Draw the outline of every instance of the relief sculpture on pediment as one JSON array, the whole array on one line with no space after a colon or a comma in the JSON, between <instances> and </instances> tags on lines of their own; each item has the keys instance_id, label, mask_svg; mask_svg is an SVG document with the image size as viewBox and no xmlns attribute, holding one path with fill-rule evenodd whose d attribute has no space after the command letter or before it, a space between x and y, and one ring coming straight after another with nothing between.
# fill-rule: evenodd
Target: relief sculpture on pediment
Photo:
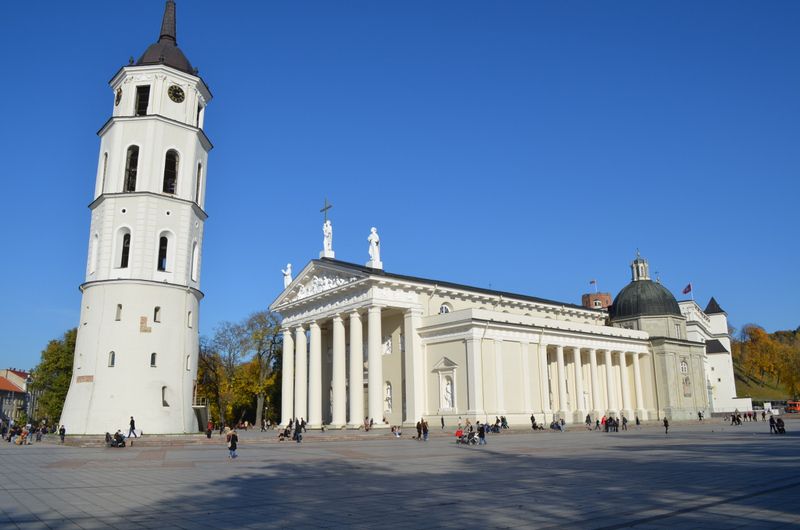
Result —
<instances>
[{"instance_id":1,"label":"relief sculpture on pediment","mask_svg":"<svg viewBox=\"0 0 800 530\"><path fill-rule=\"evenodd\" d=\"M329 275L324 275L316 275L312 276L311 280L301 285L298 290L296 295L295 300L301 300L320 293L357 281L357 277L349 277Z\"/></svg>"}]
</instances>

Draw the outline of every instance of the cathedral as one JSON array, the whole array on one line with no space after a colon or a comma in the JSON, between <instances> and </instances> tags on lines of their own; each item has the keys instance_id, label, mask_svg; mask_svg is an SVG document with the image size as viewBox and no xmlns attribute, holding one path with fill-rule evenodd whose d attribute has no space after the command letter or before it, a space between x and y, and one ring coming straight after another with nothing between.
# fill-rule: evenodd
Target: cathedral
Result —
<instances>
[{"instance_id":1,"label":"cathedral","mask_svg":"<svg viewBox=\"0 0 800 530\"><path fill-rule=\"evenodd\" d=\"M567 424L583 422L587 414L593 418L610 415L644 419L693 419L700 413L750 410L750 399L736 399L726 315L713 298L704 312L692 301L679 302L664 286L650 278L648 261L638 255L631 264L631 280L607 308L579 305L384 271L376 228L371 230L369 260L365 266L336 259L332 249L330 220L325 222L323 251L293 279L285 273L284 290L269 308L283 316L282 399L282 424L293 418L305 418L311 427L359 427L366 420L381 425L413 425L421 418L440 415L451 425L460 420L487 421L503 415L513 424L527 424L532 413L540 423L562 418Z\"/></svg>"}]
</instances>

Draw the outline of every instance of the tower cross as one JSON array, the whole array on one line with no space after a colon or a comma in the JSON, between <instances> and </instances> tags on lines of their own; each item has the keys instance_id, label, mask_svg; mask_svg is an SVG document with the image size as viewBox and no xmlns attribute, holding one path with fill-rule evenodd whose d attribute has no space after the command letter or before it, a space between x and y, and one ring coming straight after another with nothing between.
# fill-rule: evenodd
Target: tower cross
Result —
<instances>
[{"instance_id":1,"label":"tower cross","mask_svg":"<svg viewBox=\"0 0 800 530\"><path fill-rule=\"evenodd\" d=\"M324 207L319 211L324 214L324 221L327 222L327 211L331 209L333 205L328 203L327 198L325 198L324 203Z\"/></svg>"}]
</instances>

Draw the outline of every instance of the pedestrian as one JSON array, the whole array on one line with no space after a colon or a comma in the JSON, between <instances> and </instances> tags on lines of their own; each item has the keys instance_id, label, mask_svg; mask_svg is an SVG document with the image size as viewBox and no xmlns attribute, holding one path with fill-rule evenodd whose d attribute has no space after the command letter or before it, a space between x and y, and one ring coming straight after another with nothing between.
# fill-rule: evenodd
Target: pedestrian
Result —
<instances>
[{"instance_id":1,"label":"pedestrian","mask_svg":"<svg viewBox=\"0 0 800 530\"><path fill-rule=\"evenodd\" d=\"M66 431L65 426L62 424L59 429L59 436L62 444L64 443Z\"/></svg>"},{"instance_id":2,"label":"pedestrian","mask_svg":"<svg viewBox=\"0 0 800 530\"><path fill-rule=\"evenodd\" d=\"M592 430L592 426L591 425L592 423L590 414L587 414L585 419L585 423L587 430Z\"/></svg>"},{"instance_id":3,"label":"pedestrian","mask_svg":"<svg viewBox=\"0 0 800 530\"><path fill-rule=\"evenodd\" d=\"M213 426L214 426L213 422L209 419L207 423L206 435L208 439L210 439L213 431Z\"/></svg>"},{"instance_id":4,"label":"pedestrian","mask_svg":"<svg viewBox=\"0 0 800 530\"><path fill-rule=\"evenodd\" d=\"M422 420L419 420L416 424L417 438L416 436L417 441L421 441L422 437Z\"/></svg>"},{"instance_id":5,"label":"pedestrian","mask_svg":"<svg viewBox=\"0 0 800 530\"><path fill-rule=\"evenodd\" d=\"M478 421L478 431L479 445L486 445L486 424L482 424Z\"/></svg>"},{"instance_id":6,"label":"pedestrian","mask_svg":"<svg viewBox=\"0 0 800 530\"><path fill-rule=\"evenodd\" d=\"M703 420L703 415L702 411L698 411L698 421L702 422Z\"/></svg>"},{"instance_id":7,"label":"pedestrian","mask_svg":"<svg viewBox=\"0 0 800 530\"><path fill-rule=\"evenodd\" d=\"M773 433L777 434L776 422L774 416L770 414L769 422L770 434L774 434Z\"/></svg>"},{"instance_id":8,"label":"pedestrian","mask_svg":"<svg viewBox=\"0 0 800 530\"><path fill-rule=\"evenodd\" d=\"M531 428L534 430L536 430L536 420L534 415L532 414L530 417L531 424Z\"/></svg>"},{"instance_id":9,"label":"pedestrian","mask_svg":"<svg viewBox=\"0 0 800 530\"><path fill-rule=\"evenodd\" d=\"M627 417L623 415L622 418L622 430L627 431L628 429L627 427L628 421Z\"/></svg>"},{"instance_id":10,"label":"pedestrian","mask_svg":"<svg viewBox=\"0 0 800 530\"><path fill-rule=\"evenodd\" d=\"M641 427L641 423L640 419L637 414L635 417L636 430L637 429L638 431Z\"/></svg>"},{"instance_id":11,"label":"pedestrian","mask_svg":"<svg viewBox=\"0 0 800 530\"><path fill-rule=\"evenodd\" d=\"M667 418L666 417L663 419L663 423L665 430L665 436L668 435L669 423Z\"/></svg>"},{"instance_id":12,"label":"pedestrian","mask_svg":"<svg viewBox=\"0 0 800 530\"><path fill-rule=\"evenodd\" d=\"M307 423L305 419L301 417L301 421L300 424L302 432L307 432Z\"/></svg>"},{"instance_id":13,"label":"pedestrian","mask_svg":"<svg viewBox=\"0 0 800 530\"><path fill-rule=\"evenodd\" d=\"M129 428L129 432L127 436L129 439L133 434L133 437L139 437L136 433L135 421L133 416L130 417Z\"/></svg>"},{"instance_id":14,"label":"pedestrian","mask_svg":"<svg viewBox=\"0 0 800 530\"><path fill-rule=\"evenodd\" d=\"M600 430L600 422L599 418L596 418L595 422L595 426L594 430L596 431Z\"/></svg>"},{"instance_id":15,"label":"pedestrian","mask_svg":"<svg viewBox=\"0 0 800 530\"><path fill-rule=\"evenodd\" d=\"M237 458L238 436L235 429L232 429L226 436L227 445L229 452L229 459Z\"/></svg>"},{"instance_id":16,"label":"pedestrian","mask_svg":"<svg viewBox=\"0 0 800 530\"><path fill-rule=\"evenodd\" d=\"M429 430L428 424L427 421L423 420L422 424L423 440L426 441L428 440Z\"/></svg>"},{"instance_id":17,"label":"pedestrian","mask_svg":"<svg viewBox=\"0 0 800 530\"><path fill-rule=\"evenodd\" d=\"M445 421L443 415L441 418L441 429L444 430L445 426Z\"/></svg>"}]
</instances>

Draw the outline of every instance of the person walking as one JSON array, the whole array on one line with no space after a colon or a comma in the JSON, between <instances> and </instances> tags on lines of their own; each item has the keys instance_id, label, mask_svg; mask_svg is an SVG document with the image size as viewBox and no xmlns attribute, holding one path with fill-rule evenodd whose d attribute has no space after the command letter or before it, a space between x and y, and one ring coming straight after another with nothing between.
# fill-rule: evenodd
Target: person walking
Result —
<instances>
[{"instance_id":1,"label":"person walking","mask_svg":"<svg viewBox=\"0 0 800 530\"><path fill-rule=\"evenodd\" d=\"M638 431L641 427L641 421L637 414L635 417L635 422L636 428Z\"/></svg>"},{"instance_id":2,"label":"person walking","mask_svg":"<svg viewBox=\"0 0 800 530\"><path fill-rule=\"evenodd\" d=\"M429 430L428 424L427 421L423 420L422 425L423 440L426 441L428 440Z\"/></svg>"},{"instance_id":3,"label":"person walking","mask_svg":"<svg viewBox=\"0 0 800 530\"><path fill-rule=\"evenodd\" d=\"M228 450L229 450L229 459L233 459L237 458L238 436L235 429L232 429L228 434L226 438Z\"/></svg>"},{"instance_id":4,"label":"person walking","mask_svg":"<svg viewBox=\"0 0 800 530\"><path fill-rule=\"evenodd\" d=\"M207 423L206 435L208 439L210 439L213 431L213 426L214 426L213 422L209 419Z\"/></svg>"},{"instance_id":5,"label":"person walking","mask_svg":"<svg viewBox=\"0 0 800 530\"><path fill-rule=\"evenodd\" d=\"M483 423L478 422L478 431L479 445L486 445L486 424L481 424Z\"/></svg>"},{"instance_id":6,"label":"person walking","mask_svg":"<svg viewBox=\"0 0 800 530\"><path fill-rule=\"evenodd\" d=\"M628 421L627 417L623 415L622 418L622 430L627 431L628 429L627 427Z\"/></svg>"},{"instance_id":7,"label":"person walking","mask_svg":"<svg viewBox=\"0 0 800 530\"><path fill-rule=\"evenodd\" d=\"M130 417L129 428L129 432L127 436L129 439L133 434L133 437L137 437L138 439L138 435L136 434L136 430L135 421L133 416Z\"/></svg>"},{"instance_id":8,"label":"person walking","mask_svg":"<svg viewBox=\"0 0 800 530\"><path fill-rule=\"evenodd\" d=\"M590 414L587 414L585 419L585 423L587 430L592 430L592 423Z\"/></svg>"},{"instance_id":9,"label":"person walking","mask_svg":"<svg viewBox=\"0 0 800 530\"><path fill-rule=\"evenodd\" d=\"M441 429L444 430L445 426L445 421L443 415L441 418Z\"/></svg>"},{"instance_id":10,"label":"person walking","mask_svg":"<svg viewBox=\"0 0 800 530\"><path fill-rule=\"evenodd\" d=\"M667 436L668 435L669 423L667 418L666 417L663 419L663 423L665 430L665 436Z\"/></svg>"},{"instance_id":11,"label":"person walking","mask_svg":"<svg viewBox=\"0 0 800 530\"><path fill-rule=\"evenodd\" d=\"M59 435L61 443L63 444L65 439L66 430L64 425L62 424L59 429Z\"/></svg>"},{"instance_id":12,"label":"person walking","mask_svg":"<svg viewBox=\"0 0 800 530\"><path fill-rule=\"evenodd\" d=\"M770 434L777 434L776 421L773 415L770 415L769 422Z\"/></svg>"},{"instance_id":13,"label":"person walking","mask_svg":"<svg viewBox=\"0 0 800 530\"><path fill-rule=\"evenodd\" d=\"M416 424L417 438L416 436L417 441L421 441L422 439L422 420L419 420Z\"/></svg>"}]
</instances>

